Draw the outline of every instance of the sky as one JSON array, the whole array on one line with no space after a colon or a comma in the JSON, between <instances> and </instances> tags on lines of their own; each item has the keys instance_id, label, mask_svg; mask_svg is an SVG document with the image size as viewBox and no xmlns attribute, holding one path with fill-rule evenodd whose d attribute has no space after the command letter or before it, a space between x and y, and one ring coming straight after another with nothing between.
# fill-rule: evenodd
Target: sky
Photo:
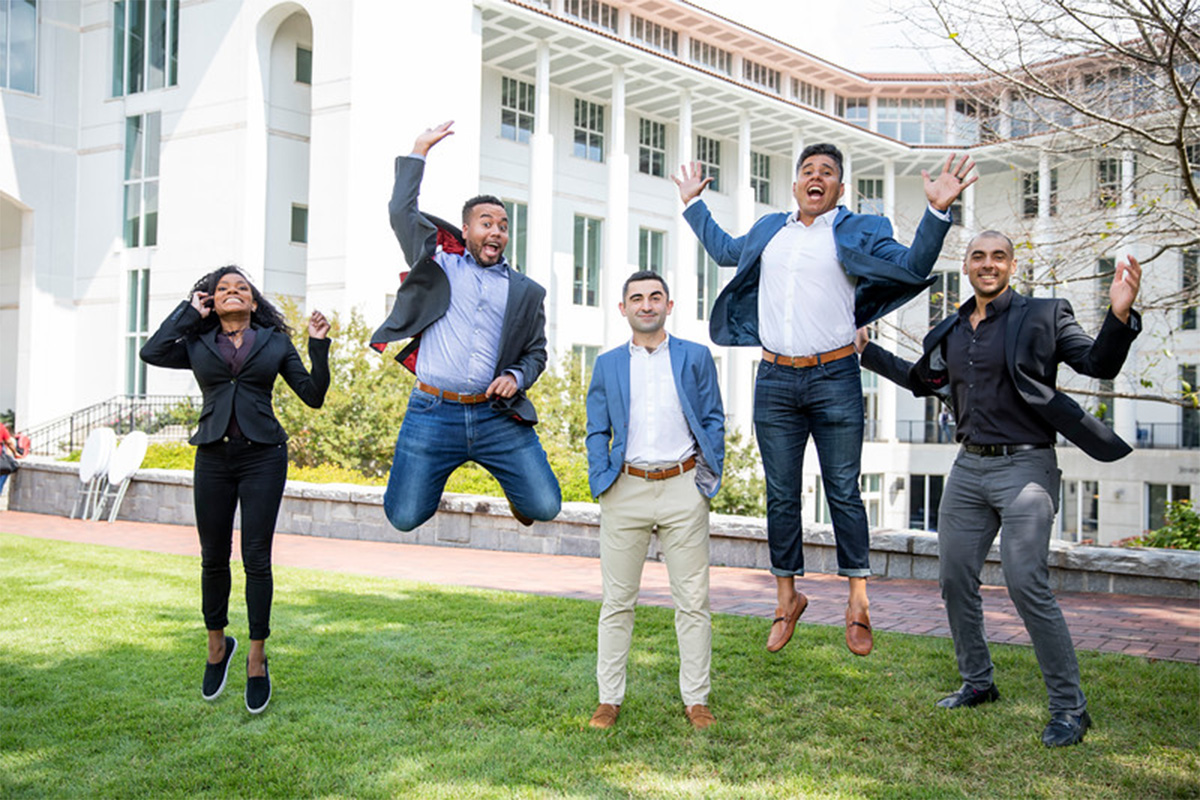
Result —
<instances>
[{"instance_id":1,"label":"sky","mask_svg":"<svg viewBox=\"0 0 1200 800\"><path fill-rule=\"evenodd\" d=\"M929 72L953 64L950 53L943 50L943 41L921 31L906 19L914 9L923 5L919 0L751 0L689 0L696 5L750 27L838 65L860 72Z\"/></svg>"}]
</instances>

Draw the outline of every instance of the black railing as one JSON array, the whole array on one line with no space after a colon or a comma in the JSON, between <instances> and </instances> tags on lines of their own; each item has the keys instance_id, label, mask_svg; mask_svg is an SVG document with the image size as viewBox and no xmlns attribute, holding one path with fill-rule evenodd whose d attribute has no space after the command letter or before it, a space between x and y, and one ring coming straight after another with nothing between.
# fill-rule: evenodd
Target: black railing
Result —
<instances>
[{"instance_id":1,"label":"black railing","mask_svg":"<svg viewBox=\"0 0 1200 800\"><path fill-rule=\"evenodd\" d=\"M897 420L897 441L911 443L937 443L954 444L955 424L952 420L944 425L935 421L907 420Z\"/></svg>"},{"instance_id":2,"label":"black railing","mask_svg":"<svg viewBox=\"0 0 1200 800\"><path fill-rule=\"evenodd\" d=\"M1137 422L1136 444L1137 448L1154 449L1200 449L1200 427L1190 424L1146 422Z\"/></svg>"},{"instance_id":3,"label":"black railing","mask_svg":"<svg viewBox=\"0 0 1200 800\"><path fill-rule=\"evenodd\" d=\"M136 429L166 439L186 439L195 428L202 403L200 397L185 395L155 395L151 396L117 396L69 414L24 432L30 437L32 454L59 456L80 448L92 430L102 427L112 428L120 436Z\"/></svg>"}]
</instances>

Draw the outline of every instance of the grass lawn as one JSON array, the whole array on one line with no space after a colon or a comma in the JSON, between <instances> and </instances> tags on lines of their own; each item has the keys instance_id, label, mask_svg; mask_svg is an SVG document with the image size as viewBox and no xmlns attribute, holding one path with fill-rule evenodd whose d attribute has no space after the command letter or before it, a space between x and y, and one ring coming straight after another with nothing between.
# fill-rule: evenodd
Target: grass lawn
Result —
<instances>
[{"instance_id":1,"label":"grass lawn","mask_svg":"<svg viewBox=\"0 0 1200 800\"><path fill-rule=\"evenodd\" d=\"M763 620L715 615L712 707L719 721L705 733L692 732L679 705L672 613L665 609L639 609L625 708L614 730L597 733L585 725L595 704L595 602L451 588L278 567L270 655L275 694L266 713L252 718L243 706L244 668L235 662L225 694L213 704L199 698L205 640L199 613L199 567L192 558L0 535L0 797L621 797L1108 798L1200 797L1200 667L1090 652L1079 654L1095 726L1080 747L1047 751L1037 739L1047 718L1044 690L1030 648L995 646L1001 702L977 709L945 713L932 702L957 684L950 641L880 632L875 654L863 660L846 653L841 628L802 624L789 648L774 656L762 649ZM246 647L242 586L236 566L231 630Z\"/></svg>"}]
</instances>

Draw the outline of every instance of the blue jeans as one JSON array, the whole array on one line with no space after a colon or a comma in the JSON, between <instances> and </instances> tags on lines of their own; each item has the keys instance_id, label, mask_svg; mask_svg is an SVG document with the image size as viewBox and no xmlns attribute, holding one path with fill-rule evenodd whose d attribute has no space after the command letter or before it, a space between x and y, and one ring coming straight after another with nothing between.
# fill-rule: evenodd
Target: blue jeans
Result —
<instances>
[{"instance_id":1,"label":"blue jeans","mask_svg":"<svg viewBox=\"0 0 1200 800\"><path fill-rule=\"evenodd\" d=\"M488 403L470 405L447 401L414 388L396 443L393 461L383 502L386 515L393 526L402 531L410 531L426 521L436 512L447 479L454 470L470 460L478 463L494 476L517 511L529 518L545 521L556 517L561 507L561 491L534 428L518 421L508 412L495 411Z\"/></svg>"},{"instance_id":2,"label":"blue jeans","mask_svg":"<svg viewBox=\"0 0 1200 800\"><path fill-rule=\"evenodd\" d=\"M868 525L858 482L864 426L862 389L858 359L852 355L826 364L801 369L760 361L756 380L754 411L755 430L765 472L767 495L767 528L772 574L783 577L804 574L801 507L804 451L811 433L820 463L822 480L834 527L839 575L862 578L870 575Z\"/></svg>"}]
</instances>

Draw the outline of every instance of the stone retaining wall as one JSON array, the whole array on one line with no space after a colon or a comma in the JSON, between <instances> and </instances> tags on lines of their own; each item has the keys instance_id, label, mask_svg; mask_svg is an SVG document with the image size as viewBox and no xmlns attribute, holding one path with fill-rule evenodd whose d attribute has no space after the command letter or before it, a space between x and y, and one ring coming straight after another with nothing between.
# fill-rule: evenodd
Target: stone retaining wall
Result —
<instances>
[{"instance_id":1,"label":"stone retaining wall","mask_svg":"<svg viewBox=\"0 0 1200 800\"><path fill-rule=\"evenodd\" d=\"M412 532L399 532L389 525L382 510L383 488L288 481L276 530L282 533L404 543L598 557L598 506L590 503L566 503L557 519L525 528L512 519L504 498L446 494L435 517ZM1200 599L1200 552L1153 549L1076 546L1055 542L1050 552L1051 584L1058 591L1084 591ZM173 470L140 470L129 487L119 519L193 526L192 473ZM19 511L68 515L80 486L76 464L26 460L10 481L9 508ZM875 576L937 580L937 535L917 531L877 530L871 534L871 567ZM711 537L712 564L767 569L769 562L764 520L713 514ZM836 555L831 527L815 525L805 531L805 564L810 572L836 573ZM982 576L985 585L1004 585L998 549L993 545ZM650 558L661 559L656 540L652 542Z\"/></svg>"}]
</instances>

